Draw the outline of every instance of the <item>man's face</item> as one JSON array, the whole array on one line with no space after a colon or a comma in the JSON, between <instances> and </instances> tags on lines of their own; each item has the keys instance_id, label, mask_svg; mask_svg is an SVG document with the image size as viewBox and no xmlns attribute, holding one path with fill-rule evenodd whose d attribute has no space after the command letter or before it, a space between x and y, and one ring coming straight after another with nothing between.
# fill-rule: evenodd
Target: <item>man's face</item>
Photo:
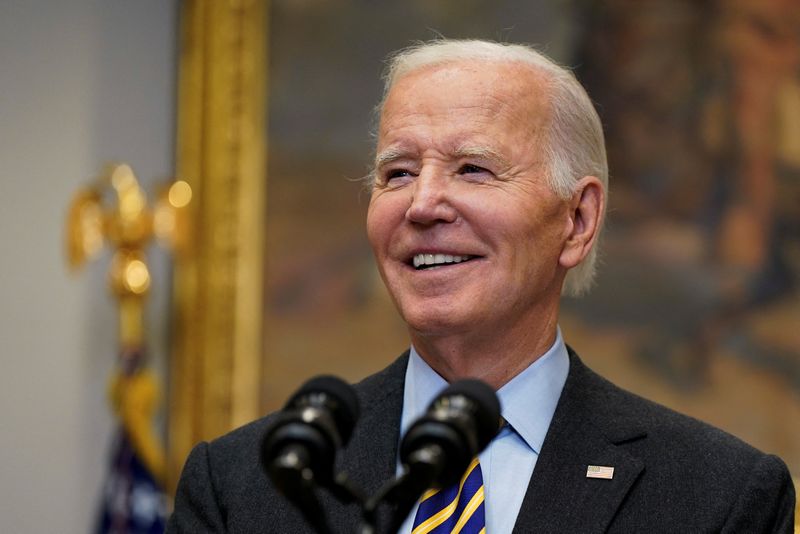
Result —
<instances>
[{"instance_id":1,"label":"man's face","mask_svg":"<svg viewBox=\"0 0 800 534\"><path fill-rule=\"evenodd\" d=\"M476 61L451 63L419 69L398 80L388 96L382 113L377 149L376 184L369 204L367 231L382 276L412 335L499 334L498 329L554 320L565 270L558 261L571 227L568 204L556 196L548 186L543 141L549 118L541 75L527 67L512 63Z\"/></svg>"}]
</instances>

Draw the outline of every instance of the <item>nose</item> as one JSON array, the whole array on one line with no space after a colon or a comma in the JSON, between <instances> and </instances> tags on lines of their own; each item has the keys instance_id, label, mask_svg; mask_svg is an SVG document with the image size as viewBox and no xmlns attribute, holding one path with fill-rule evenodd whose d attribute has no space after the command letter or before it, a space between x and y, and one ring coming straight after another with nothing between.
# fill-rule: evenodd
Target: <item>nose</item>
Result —
<instances>
[{"instance_id":1,"label":"nose","mask_svg":"<svg viewBox=\"0 0 800 534\"><path fill-rule=\"evenodd\" d=\"M447 177L432 170L424 169L415 180L413 185L411 203L406 212L406 219L410 222L422 225L432 225L438 223L448 223L455 222L458 217L458 213L451 201L452 197L451 184Z\"/></svg>"}]
</instances>

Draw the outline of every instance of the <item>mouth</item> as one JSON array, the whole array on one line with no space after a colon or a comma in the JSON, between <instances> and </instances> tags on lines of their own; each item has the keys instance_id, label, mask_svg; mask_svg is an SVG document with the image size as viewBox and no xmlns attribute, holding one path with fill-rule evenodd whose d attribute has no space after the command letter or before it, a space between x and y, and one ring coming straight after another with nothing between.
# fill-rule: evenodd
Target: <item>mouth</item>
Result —
<instances>
[{"instance_id":1,"label":"mouth","mask_svg":"<svg viewBox=\"0 0 800 534\"><path fill-rule=\"evenodd\" d=\"M439 253L420 253L415 255L407 262L417 270L424 270L435 269L464 263L479 257L472 255L458 255Z\"/></svg>"}]
</instances>

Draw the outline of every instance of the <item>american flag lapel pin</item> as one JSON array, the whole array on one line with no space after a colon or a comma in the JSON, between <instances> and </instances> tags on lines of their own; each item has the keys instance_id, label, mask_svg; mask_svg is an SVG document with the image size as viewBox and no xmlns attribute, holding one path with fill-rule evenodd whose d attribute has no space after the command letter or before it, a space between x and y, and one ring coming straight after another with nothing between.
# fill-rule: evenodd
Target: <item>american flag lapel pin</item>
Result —
<instances>
[{"instance_id":1,"label":"american flag lapel pin","mask_svg":"<svg viewBox=\"0 0 800 534\"><path fill-rule=\"evenodd\" d=\"M590 465L587 467L586 478L605 479L609 480L613 479L614 467L606 466L600 466Z\"/></svg>"}]
</instances>

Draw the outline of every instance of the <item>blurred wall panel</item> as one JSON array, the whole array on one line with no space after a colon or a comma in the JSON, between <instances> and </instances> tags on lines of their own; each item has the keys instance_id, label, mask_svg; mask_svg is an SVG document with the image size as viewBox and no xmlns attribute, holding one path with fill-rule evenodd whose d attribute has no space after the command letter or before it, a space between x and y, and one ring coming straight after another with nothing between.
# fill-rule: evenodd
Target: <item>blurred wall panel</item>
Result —
<instances>
[{"instance_id":1,"label":"blurred wall panel","mask_svg":"<svg viewBox=\"0 0 800 534\"><path fill-rule=\"evenodd\" d=\"M0 532L89 532L96 518L103 475L107 470L112 424L106 399L106 382L117 357L116 309L106 290L107 260L96 262L76 276L69 276L64 259L63 235L67 204L76 190L95 176L109 160L129 161L147 189L172 175L176 1L105 2L101 0L63 2L10 0L0 3L0 163L0 246L3 252L3 266L0 270L0 331L3 371L0 375L0 474ZM152 254L153 287L149 309L150 347L157 367L163 369L169 286L165 255Z\"/></svg>"}]
</instances>

